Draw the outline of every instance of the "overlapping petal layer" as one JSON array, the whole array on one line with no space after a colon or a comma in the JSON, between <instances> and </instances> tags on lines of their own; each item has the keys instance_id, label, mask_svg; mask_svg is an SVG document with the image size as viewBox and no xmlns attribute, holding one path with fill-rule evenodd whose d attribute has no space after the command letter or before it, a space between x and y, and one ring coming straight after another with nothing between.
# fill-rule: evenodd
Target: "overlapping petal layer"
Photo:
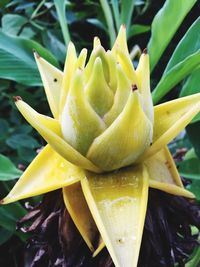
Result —
<instances>
[{"instance_id":1,"label":"overlapping petal layer","mask_svg":"<svg viewBox=\"0 0 200 267\"><path fill-rule=\"evenodd\" d=\"M194 198L195 196L190 192L184 189L183 185L175 164L170 152L167 147L165 147L162 149L154 155L146 160L145 164L147 167L148 172L150 180L149 183L150 187L164 191L171 194L178 195L190 198Z\"/></svg>"},{"instance_id":2,"label":"overlapping petal layer","mask_svg":"<svg viewBox=\"0 0 200 267\"><path fill-rule=\"evenodd\" d=\"M139 252L143 229L146 211L148 194L148 175L144 167L141 166L136 168L129 168L110 174L104 174L97 175L93 173L88 173L85 178L81 180L81 182L84 194L89 207L95 221L103 239L116 267L123 267L121 266L131 267L136 266Z\"/></svg>"},{"instance_id":3,"label":"overlapping petal layer","mask_svg":"<svg viewBox=\"0 0 200 267\"><path fill-rule=\"evenodd\" d=\"M181 98L167 102L163 104L158 105L154 107L154 114L155 118L153 132L153 143L151 147L146 150L142 156L141 161L148 157L149 157L157 152L165 146L175 138L187 125L200 110L200 93L197 94Z\"/></svg>"},{"instance_id":4,"label":"overlapping petal layer","mask_svg":"<svg viewBox=\"0 0 200 267\"><path fill-rule=\"evenodd\" d=\"M28 167L14 187L7 196L3 200L3 204L6 204L22 199L38 195L64 187L75 183L84 177L84 173L82 169L68 162L64 159L58 154L48 145L47 145L37 156Z\"/></svg>"},{"instance_id":5,"label":"overlapping petal layer","mask_svg":"<svg viewBox=\"0 0 200 267\"><path fill-rule=\"evenodd\" d=\"M151 123L141 108L140 97L138 91L133 91L130 95L126 105L122 112L114 122L99 136L95 139L90 148L87 154L87 158L94 162L101 170L108 171L120 168L121 167L129 165L135 161L144 151L151 143L152 133L152 127ZM134 106L134 112L132 111Z\"/></svg>"},{"instance_id":6,"label":"overlapping petal layer","mask_svg":"<svg viewBox=\"0 0 200 267\"><path fill-rule=\"evenodd\" d=\"M46 123L40 123L41 119L44 119L44 116L38 113L22 100L17 100L16 104L19 110L24 117L42 136L51 146L53 149L63 157L68 160L74 164L81 167L95 172L99 172L99 169L91 162L66 142L64 140L61 135L55 132L52 128L50 124L48 125L49 127L46 126L49 120L48 116L47 118L48 119L43 121Z\"/></svg>"},{"instance_id":7,"label":"overlapping petal layer","mask_svg":"<svg viewBox=\"0 0 200 267\"><path fill-rule=\"evenodd\" d=\"M58 119L59 117L59 107L61 95L61 91L63 78L63 73L58 69L49 63L35 52L35 54L34 52L36 62L39 70L44 87L48 102L52 113L54 117L54 118Z\"/></svg>"},{"instance_id":8,"label":"overlapping petal layer","mask_svg":"<svg viewBox=\"0 0 200 267\"><path fill-rule=\"evenodd\" d=\"M77 228L88 246L91 251L94 251L94 244L98 235L98 231L96 225L92 216L89 209L83 194L80 183L78 182L63 188L63 194L64 202L69 213Z\"/></svg>"}]
</instances>

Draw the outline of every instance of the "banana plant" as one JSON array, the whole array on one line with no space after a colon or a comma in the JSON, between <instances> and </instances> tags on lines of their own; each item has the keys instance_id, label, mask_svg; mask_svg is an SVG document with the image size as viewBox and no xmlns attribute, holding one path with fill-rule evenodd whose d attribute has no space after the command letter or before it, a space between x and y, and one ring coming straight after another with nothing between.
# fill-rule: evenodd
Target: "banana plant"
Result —
<instances>
[{"instance_id":1,"label":"banana plant","mask_svg":"<svg viewBox=\"0 0 200 267\"><path fill-rule=\"evenodd\" d=\"M195 196L184 188L175 164L167 144L178 135L200 110L200 94L184 97L154 106L151 95L149 56L146 48L141 55L137 69L132 64L127 46L125 26L121 26L119 33L111 50L105 51L97 37L94 38L92 52L86 64L87 51L84 47L77 58L75 46L70 42L68 47L64 70L60 71L35 52L34 53L49 105L53 117L49 117L39 113L32 108L19 96L14 97L15 103L18 109L24 117L40 134L48 143L45 147L32 162L7 196L1 200L1 204L6 204L62 188L63 198L67 209L77 228L91 251L96 255L106 246L116 267L136 267L138 260L148 200L148 188L154 188L177 196L181 196L193 199ZM95 236L99 234L99 244L95 247Z\"/></svg>"}]
</instances>

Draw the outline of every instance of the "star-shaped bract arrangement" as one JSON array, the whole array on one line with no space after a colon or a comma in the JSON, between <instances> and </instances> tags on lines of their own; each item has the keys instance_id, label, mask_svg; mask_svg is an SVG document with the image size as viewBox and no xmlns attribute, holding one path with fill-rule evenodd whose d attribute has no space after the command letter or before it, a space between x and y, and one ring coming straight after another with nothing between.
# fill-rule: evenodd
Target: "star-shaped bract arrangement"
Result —
<instances>
[{"instance_id":1,"label":"star-shaped bract arrangement","mask_svg":"<svg viewBox=\"0 0 200 267\"><path fill-rule=\"evenodd\" d=\"M200 110L200 94L193 95L164 103L153 107L150 89L149 58L146 49L141 56L136 71L130 59L126 39L126 32L125 27L121 26L117 39L111 51L105 51L97 37L95 37L93 50L86 65L87 50L83 49L77 58L74 45L70 43L68 47L64 71L62 72L43 59L35 51L35 57L41 76L50 108L54 118L50 118L35 111L19 97L15 97L16 106L25 118L41 135L48 143L28 167L9 194L1 202L5 204L44 193L63 187L63 196L65 204L77 228L95 257L105 245L109 252L116 267L133 267L137 265L147 205L149 186L172 194L190 198L194 198L193 194L185 190L182 183L173 159L167 147L168 143L181 132L184 128ZM99 245L95 248L94 241L99 232Z\"/></svg>"}]
</instances>

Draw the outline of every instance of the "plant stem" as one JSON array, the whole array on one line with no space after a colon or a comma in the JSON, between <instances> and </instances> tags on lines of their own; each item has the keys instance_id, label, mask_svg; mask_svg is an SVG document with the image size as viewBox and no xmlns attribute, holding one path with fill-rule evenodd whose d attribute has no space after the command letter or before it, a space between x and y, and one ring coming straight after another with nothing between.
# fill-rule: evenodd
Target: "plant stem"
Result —
<instances>
[{"instance_id":1,"label":"plant stem","mask_svg":"<svg viewBox=\"0 0 200 267\"><path fill-rule=\"evenodd\" d=\"M116 29L119 30L120 26L120 21L119 6L119 1L117 0L112 0L111 3L112 3L112 7L114 16Z\"/></svg>"},{"instance_id":2,"label":"plant stem","mask_svg":"<svg viewBox=\"0 0 200 267\"><path fill-rule=\"evenodd\" d=\"M114 43L116 36L116 34L114 26L113 19L110 7L107 1L108 0L100 0L100 1L104 14L107 24L109 33L110 41L111 48Z\"/></svg>"},{"instance_id":3,"label":"plant stem","mask_svg":"<svg viewBox=\"0 0 200 267\"><path fill-rule=\"evenodd\" d=\"M56 9L58 17L58 18L61 28L64 40L64 41L66 45L67 46L70 41L70 36L68 28L67 21L65 13L66 6L65 5L65 1L63 0L54 0L54 2Z\"/></svg>"},{"instance_id":4,"label":"plant stem","mask_svg":"<svg viewBox=\"0 0 200 267\"><path fill-rule=\"evenodd\" d=\"M34 18L41 7L42 7L46 0L42 0L38 5L32 14L30 18L30 20Z\"/></svg>"},{"instance_id":5,"label":"plant stem","mask_svg":"<svg viewBox=\"0 0 200 267\"><path fill-rule=\"evenodd\" d=\"M195 267L199 266L200 260L200 247L198 247L193 255L192 259L184 266L186 267Z\"/></svg>"}]
</instances>

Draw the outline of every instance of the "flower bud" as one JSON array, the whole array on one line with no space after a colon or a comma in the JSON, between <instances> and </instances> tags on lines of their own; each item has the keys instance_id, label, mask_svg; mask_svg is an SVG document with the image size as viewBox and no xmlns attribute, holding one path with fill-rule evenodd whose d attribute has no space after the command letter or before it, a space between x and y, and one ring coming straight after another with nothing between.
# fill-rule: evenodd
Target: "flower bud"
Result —
<instances>
[{"instance_id":1,"label":"flower bud","mask_svg":"<svg viewBox=\"0 0 200 267\"><path fill-rule=\"evenodd\" d=\"M126 40L125 28L122 26L115 44L112 51L105 51L97 37L94 38L94 47L87 64L85 65L87 51L83 50L78 58L75 59L73 46L70 44L67 56L69 59L68 65L73 60L73 74L69 70L69 66L64 68L68 70L67 75L70 79L67 83L68 91L63 111L61 117L61 126L63 138L74 148L83 155L87 157L90 161L103 171L109 171L133 164L152 142L153 116L153 106L150 93L149 74L149 59L146 53L141 56L136 72L129 56Z\"/></svg>"}]
</instances>

